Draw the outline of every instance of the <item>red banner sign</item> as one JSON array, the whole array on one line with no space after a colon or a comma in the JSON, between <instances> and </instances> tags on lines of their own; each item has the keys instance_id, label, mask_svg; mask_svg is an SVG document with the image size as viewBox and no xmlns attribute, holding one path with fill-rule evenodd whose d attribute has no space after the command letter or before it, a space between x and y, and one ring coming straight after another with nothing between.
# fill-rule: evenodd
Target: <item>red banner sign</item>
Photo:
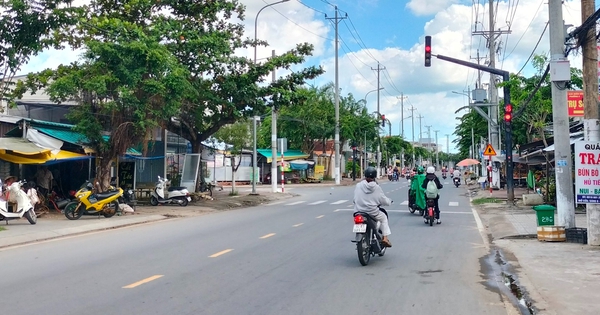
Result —
<instances>
[{"instance_id":1,"label":"red banner sign","mask_svg":"<svg viewBox=\"0 0 600 315\"><path fill-rule=\"evenodd\" d=\"M568 116L571 117L583 117L584 115L583 95L583 91L567 91Z\"/></svg>"}]
</instances>

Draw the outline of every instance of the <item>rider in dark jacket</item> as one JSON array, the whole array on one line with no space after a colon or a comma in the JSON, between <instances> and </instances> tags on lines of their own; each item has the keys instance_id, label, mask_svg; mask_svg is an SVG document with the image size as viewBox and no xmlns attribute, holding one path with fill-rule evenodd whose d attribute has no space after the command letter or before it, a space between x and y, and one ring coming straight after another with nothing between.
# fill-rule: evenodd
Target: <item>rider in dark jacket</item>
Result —
<instances>
[{"instance_id":1,"label":"rider in dark jacket","mask_svg":"<svg viewBox=\"0 0 600 315\"><path fill-rule=\"evenodd\" d=\"M427 186L430 181L434 181L436 185L438 190L443 188L443 186L440 182L438 178L435 174L435 169L432 165L427 168L427 174L423 183L422 186L423 189L427 189ZM439 200L439 193L437 197L437 198L434 199L435 203L435 217L437 220L437 224L441 223L440 217Z\"/></svg>"}]
</instances>

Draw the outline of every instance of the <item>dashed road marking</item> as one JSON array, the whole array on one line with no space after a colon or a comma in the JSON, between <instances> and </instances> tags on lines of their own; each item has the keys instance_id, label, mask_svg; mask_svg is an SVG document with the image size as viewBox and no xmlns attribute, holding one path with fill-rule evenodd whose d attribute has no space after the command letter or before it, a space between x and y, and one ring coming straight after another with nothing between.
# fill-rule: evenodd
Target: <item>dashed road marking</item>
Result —
<instances>
[{"instance_id":1,"label":"dashed road marking","mask_svg":"<svg viewBox=\"0 0 600 315\"><path fill-rule=\"evenodd\" d=\"M149 277L134 283L128 285L121 288L127 289L134 288L141 285L163 277L163 275L155 275L150 277Z\"/></svg>"},{"instance_id":2,"label":"dashed road marking","mask_svg":"<svg viewBox=\"0 0 600 315\"><path fill-rule=\"evenodd\" d=\"M303 203L307 201L295 201L297 202L293 202L285 205L288 206L297 205Z\"/></svg>"},{"instance_id":3,"label":"dashed road marking","mask_svg":"<svg viewBox=\"0 0 600 315\"><path fill-rule=\"evenodd\" d=\"M408 205L409 201L407 200L405 202L404 200L401 204L400 202L400 205Z\"/></svg>"},{"instance_id":4,"label":"dashed road marking","mask_svg":"<svg viewBox=\"0 0 600 315\"><path fill-rule=\"evenodd\" d=\"M330 203L334 205L341 204L348 201L349 200L339 200L335 202Z\"/></svg>"},{"instance_id":5,"label":"dashed road marking","mask_svg":"<svg viewBox=\"0 0 600 315\"><path fill-rule=\"evenodd\" d=\"M320 215L320 216L315 217L318 219L325 217L324 216L324 215Z\"/></svg>"},{"instance_id":6,"label":"dashed road marking","mask_svg":"<svg viewBox=\"0 0 600 315\"><path fill-rule=\"evenodd\" d=\"M307 204L310 205L317 205L323 203L324 203L328 200L322 200L314 202Z\"/></svg>"},{"instance_id":7,"label":"dashed road marking","mask_svg":"<svg viewBox=\"0 0 600 315\"><path fill-rule=\"evenodd\" d=\"M291 227L298 227L304 224L302 223L298 223L300 224L296 224Z\"/></svg>"},{"instance_id":8,"label":"dashed road marking","mask_svg":"<svg viewBox=\"0 0 600 315\"><path fill-rule=\"evenodd\" d=\"M456 207L459 206L459 202L449 202L449 203L448 205L452 207Z\"/></svg>"},{"instance_id":9,"label":"dashed road marking","mask_svg":"<svg viewBox=\"0 0 600 315\"><path fill-rule=\"evenodd\" d=\"M215 258L230 252L234 250L232 249L228 249L221 251L209 256L211 258Z\"/></svg>"},{"instance_id":10,"label":"dashed road marking","mask_svg":"<svg viewBox=\"0 0 600 315\"><path fill-rule=\"evenodd\" d=\"M267 234L263 236L260 237L260 239L265 239L275 235L275 233L271 233Z\"/></svg>"},{"instance_id":11,"label":"dashed road marking","mask_svg":"<svg viewBox=\"0 0 600 315\"><path fill-rule=\"evenodd\" d=\"M278 202L275 202L271 203L265 205L267 206L271 206L281 204L285 202L283 201L276 201Z\"/></svg>"}]
</instances>

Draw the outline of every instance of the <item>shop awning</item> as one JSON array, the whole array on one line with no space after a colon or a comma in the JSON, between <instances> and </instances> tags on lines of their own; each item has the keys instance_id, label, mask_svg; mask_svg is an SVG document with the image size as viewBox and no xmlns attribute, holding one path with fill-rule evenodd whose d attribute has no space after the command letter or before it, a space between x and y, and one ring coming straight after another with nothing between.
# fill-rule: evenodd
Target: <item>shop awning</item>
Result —
<instances>
[{"instance_id":1,"label":"shop awning","mask_svg":"<svg viewBox=\"0 0 600 315\"><path fill-rule=\"evenodd\" d=\"M51 154L50 149L40 147L26 139L20 138L0 138L0 152L6 153L7 152L11 153L15 153L19 155L35 155L44 153L47 154Z\"/></svg>"},{"instance_id":2,"label":"shop awning","mask_svg":"<svg viewBox=\"0 0 600 315\"><path fill-rule=\"evenodd\" d=\"M93 157L68 151L62 150L55 154L52 154L49 150L38 154L27 155L23 155L18 153L8 151L0 150L0 159L13 163L18 164L43 164L47 165L59 163L68 161L81 160L85 160Z\"/></svg>"},{"instance_id":3,"label":"shop awning","mask_svg":"<svg viewBox=\"0 0 600 315\"><path fill-rule=\"evenodd\" d=\"M309 155L302 152L303 151L297 150L288 150L288 151L284 153L284 160L287 161L299 159L305 159L309 157ZM267 163L271 163L272 161L272 154L271 149L257 149L257 153L263 156L267 159ZM281 159L281 152L277 152L277 156L276 159L279 160Z\"/></svg>"}]
</instances>

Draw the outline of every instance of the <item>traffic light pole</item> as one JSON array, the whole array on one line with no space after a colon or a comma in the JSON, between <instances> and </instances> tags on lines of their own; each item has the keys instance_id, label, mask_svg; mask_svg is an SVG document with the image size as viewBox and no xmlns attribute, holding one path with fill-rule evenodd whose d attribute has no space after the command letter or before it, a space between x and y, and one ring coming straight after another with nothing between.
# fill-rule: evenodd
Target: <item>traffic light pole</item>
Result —
<instances>
[{"instance_id":1,"label":"traffic light pole","mask_svg":"<svg viewBox=\"0 0 600 315\"><path fill-rule=\"evenodd\" d=\"M510 121L505 121L505 134L506 168L506 177L507 197L509 205L514 203L513 167L512 146L512 125ZM449 57L441 55L434 55L439 59L490 73L502 76L504 82L509 81L510 75L508 71L494 68ZM510 98L510 88L508 84L503 87L504 95L504 102L505 108L508 106L512 106Z\"/></svg>"}]
</instances>

